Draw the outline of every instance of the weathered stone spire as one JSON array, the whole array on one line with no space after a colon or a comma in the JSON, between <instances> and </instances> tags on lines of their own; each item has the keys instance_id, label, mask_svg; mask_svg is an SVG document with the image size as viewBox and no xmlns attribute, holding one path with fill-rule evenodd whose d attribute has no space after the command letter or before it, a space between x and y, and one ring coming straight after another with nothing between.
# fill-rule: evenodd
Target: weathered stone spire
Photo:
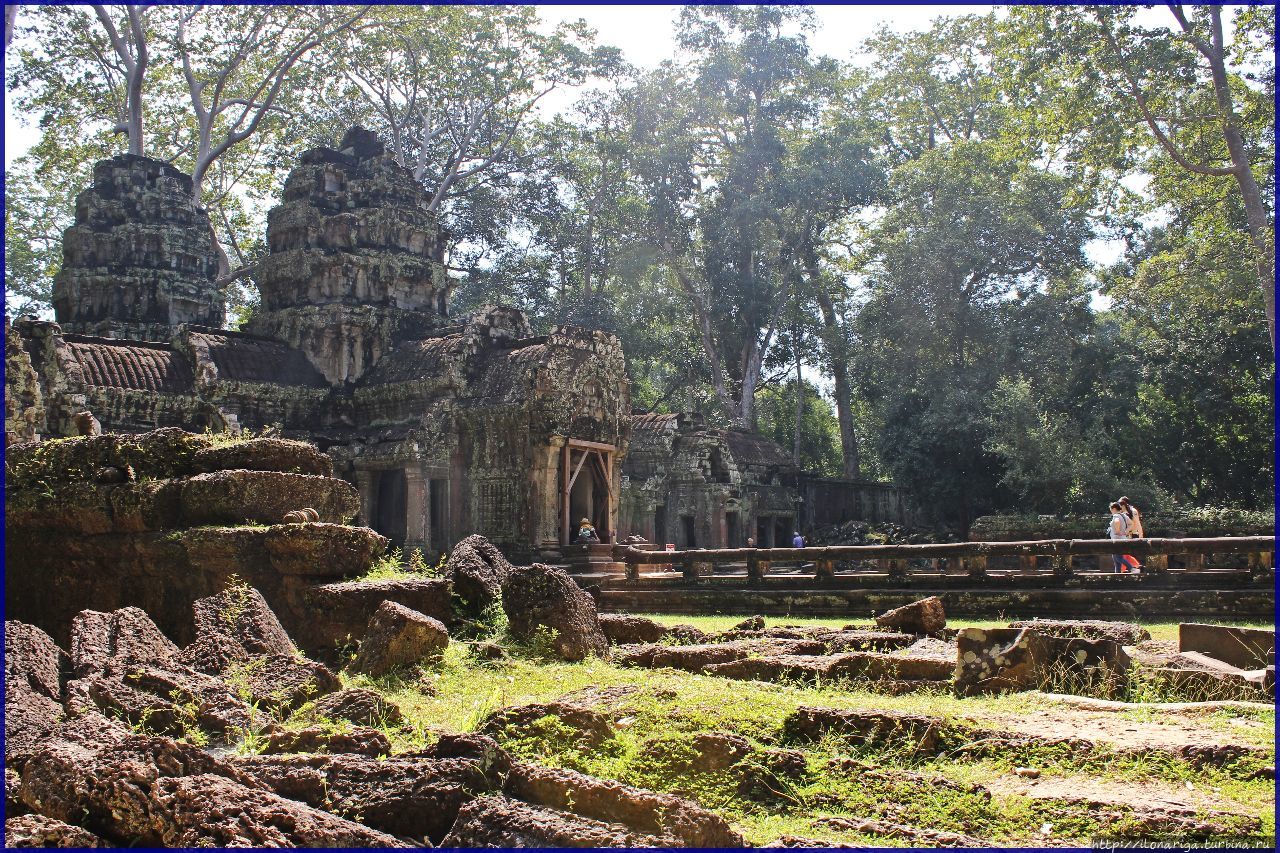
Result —
<instances>
[{"instance_id":1,"label":"weathered stone spire","mask_svg":"<svg viewBox=\"0 0 1280 853\"><path fill-rule=\"evenodd\" d=\"M261 307L249 323L248 330L296 346L335 385L354 382L400 339L419 335L437 324L445 313L448 285L442 260L443 244L435 217L426 210L427 195L412 175L385 152L382 142L371 132L357 126L347 132L337 150L322 147L306 152L285 183L282 203L269 212L267 235L270 254L262 261L255 276L262 298Z\"/></svg>"},{"instance_id":2,"label":"weathered stone spire","mask_svg":"<svg viewBox=\"0 0 1280 853\"><path fill-rule=\"evenodd\" d=\"M220 328L226 316L223 295L214 284L218 262L208 215L193 197L191 178L166 163L135 155L121 155L95 164L92 186L77 196L75 222L63 235L63 266L53 283L54 316L65 331L106 337L167 341L178 324L189 323Z\"/></svg>"}]
</instances>

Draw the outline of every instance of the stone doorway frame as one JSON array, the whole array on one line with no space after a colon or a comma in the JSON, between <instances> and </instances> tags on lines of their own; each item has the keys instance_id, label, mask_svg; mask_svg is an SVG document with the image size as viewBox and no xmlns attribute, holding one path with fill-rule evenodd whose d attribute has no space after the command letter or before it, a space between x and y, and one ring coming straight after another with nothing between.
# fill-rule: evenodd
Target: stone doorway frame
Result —
<instances>
[{"instance_id":1,"label":"stone doorway frame","mask_svg":"<svg viewBox=\"0 0 1280 853\"><path fill-rule=\"evenodd\" d=\"M606 509L602 524L596 525L601 542L610 542L612 537L611 518L615 498L612 485L613 471L613 458L616 451L616 445L569 438L562 449L562 471L560 497L561 509L561 545L572 544L571 494L573 486L586 467L592 465L591 476L598 474L606 494Z\"/></svg>"}]
</instances>

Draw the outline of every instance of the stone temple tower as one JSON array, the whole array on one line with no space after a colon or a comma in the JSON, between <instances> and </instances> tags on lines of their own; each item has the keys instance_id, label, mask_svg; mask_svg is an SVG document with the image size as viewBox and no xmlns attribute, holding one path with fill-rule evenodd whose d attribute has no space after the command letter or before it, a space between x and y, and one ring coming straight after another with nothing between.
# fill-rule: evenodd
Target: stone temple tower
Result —
<instances>
[{"instance_id":1,"label":"stone temple tower","mask_svg":"<svg viewBox=\"0 0 1280 853\"><path fill-rule=\"evenodd\" d=\"M226 315L223 294L216 288L217 257L208 215L193 197L192 179L166 163L135 155L121 155L95 164L92 186L77 196L75 224L64 232L62 268L52 284L56 320L65 332L148 341L168 341L177 325L187 323L220 328Z\"/></svg>"},{"instance_id":2,"label":"stone temple tower","mask_svg":"<svg viewBox=\"0 0 1280 853\"><path fill-rule=\"evenodd\" d=\"M246 331L279 340L299 349L333 386L353 384L399 341L419 337L443 322L448 292L440 233L435 217L426 210L427 196L411 174L385 153L383 144L373 132L357 127L348 131L337 149L319 148L306 152L286 180L282 204L269 211L267 234L269 254L259 265L255 279L261 295L261 306L247 325Z\"/></svg>"}]
</instances>

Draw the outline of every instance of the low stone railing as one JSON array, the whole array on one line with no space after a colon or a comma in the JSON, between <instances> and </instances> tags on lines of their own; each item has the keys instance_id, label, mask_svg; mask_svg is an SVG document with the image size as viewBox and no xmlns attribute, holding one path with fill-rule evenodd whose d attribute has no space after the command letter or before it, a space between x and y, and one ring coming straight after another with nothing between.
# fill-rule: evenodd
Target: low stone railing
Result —
<instances>
[{"instance_id":1,"label":"low stone railing","mask_svg":"<svg viewBox=\"0 0 1280 853\"><path fill-rule=\"evenodd\" d=\"M1048 574L1065 580L1077 572L1077 560L1097 557L1099 573L1112 574L1111 554L1119 552L1141 558L1146 576L1158 576L1170 573L1170 557L1180 558L1178 572L1197 572L1209 570L1209 558L1217 554L1245 555L1248 572L1261 575L1273 569L1274 536L1170 539L1131 539L1116 543L1110 540L1046 540L1022 542L973 542L913 545L838 546L793 548L749 548L677 551L656 551L625 544L614 547L614 560L625 563L627 579L638 580L645 566L679 567L681 577L672 581L695 583L718 565L745 565L748 584L762 583L774 563L813 565L813 580L830 583L838 578L881 573L893 581L914 574L965 576L980 580L986 576L991 559L1017 563L1004 574L1029 577L1047 574L1040 569L1041 559L1048 563ZM836 575L837 562L863 564ZM787 576L795 580L797 572L789 571Z\"/></svg>"}]
</instances>

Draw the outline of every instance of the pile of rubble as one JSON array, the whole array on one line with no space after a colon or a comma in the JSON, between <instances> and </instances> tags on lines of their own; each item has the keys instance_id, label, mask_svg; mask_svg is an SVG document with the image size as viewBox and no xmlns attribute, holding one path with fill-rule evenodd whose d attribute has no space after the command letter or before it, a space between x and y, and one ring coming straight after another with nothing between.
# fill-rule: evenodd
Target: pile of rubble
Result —
<instances>
[{"instance_id":1,"label":"pile of rubble","mask_svg":"<svg viewBox=\"0 0 1280 853\"><path fill-rule=\"evenodd\" d=\"M599 624L614 647L611 658L622 665L650 668L672 668L740 680L823 682L842 680L866 684L882 692L896 693L925 688L950 689L960 696L1051 687L1062 692L1120 692L1136 661L1153 684L1198 685L1209 695L1237 688L1237 695L1274 695L1274 633L1265 631L1184 624L1179 649L1151 640L1149 632L1131 623L1084 620L1035 620L1010 623L1007 627L947 629L943 602L933 596L881 614L874 625L847 625L840 629L790 625L766 627L763 617L753 617L725 632L708 634L688 625L666 627L642 617L602 614Z\"/></svg>"},{"instance_id":2,"label":"pile of rubble","mask_svg":"<svg viewBox=\"0 0 1280 853\"><path fill-rule=\"evenodd\" d=\"M331 669L300 654L260 593L240 586L194 603L195 641L180 649L139 608L77 614L66 653L42 630L21 622L6 622L5 662L6 838L10 846L514 846L741 847L744 841L725 820L686 800L572 772L518 763L486 735L446 735L422 750L394 755L381 726L401 724L401 711L373 691L344 689ZM440 622L387 600L376 609L352 669L379 674L399 665L430 663L450 640ZM555 585L555 572L526 572L509 598L513 608ZM287 729L267 718L268 711L281 716L312 701L317 726ZM234 754L249 735L260 739L257 754ZM334 719L353 724L335 729Z\"/></svg>"}]
</instances>

